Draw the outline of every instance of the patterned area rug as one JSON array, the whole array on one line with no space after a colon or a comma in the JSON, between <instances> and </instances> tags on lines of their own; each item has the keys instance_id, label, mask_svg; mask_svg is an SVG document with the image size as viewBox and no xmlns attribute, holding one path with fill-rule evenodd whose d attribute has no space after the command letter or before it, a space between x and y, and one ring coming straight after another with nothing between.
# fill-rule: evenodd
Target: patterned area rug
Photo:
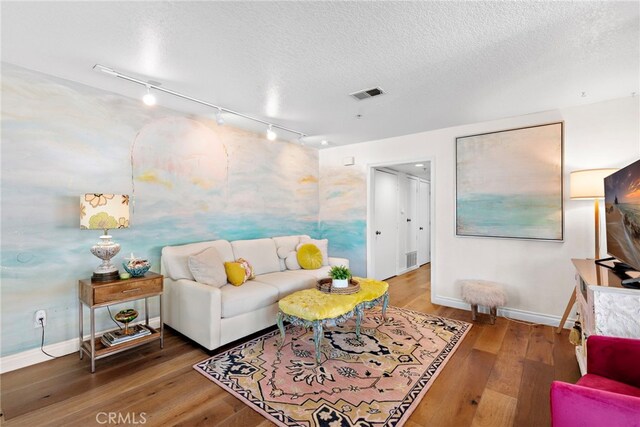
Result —
<instances>
[{"instance_id":1,"label":"patterned area rug","mask_svg":"<svg viewBox=\"0 0 640 427\"><path fill-rule=\"evenodd\" d=\"M313 332L287 324L285 344L278 350L280 335L276 330L194 365L195 369L243 401L271 421L281 426L325 426L329 427L368 426L401 426L411 414L472 325L467 323L389 306L384 322L379 307L366 311L362 324L360 342L356 339L354 319L338 326L325 328L321 348L322 356L320 365L315 366Z\"/></svg>"}]
</instances>

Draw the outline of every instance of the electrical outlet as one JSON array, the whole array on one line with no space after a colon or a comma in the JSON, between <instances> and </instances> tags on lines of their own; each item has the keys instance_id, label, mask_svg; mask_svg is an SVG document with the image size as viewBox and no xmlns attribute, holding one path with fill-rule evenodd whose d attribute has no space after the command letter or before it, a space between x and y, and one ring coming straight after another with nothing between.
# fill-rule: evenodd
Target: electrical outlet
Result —
<instances>
[{"instance_id":1,"label":"electrical outlet","mask_svg":"<svg viewBox=\"0 0 640 427\"><path fill-rule=\"evenodd\" d=\"M34 321L34 328L39 328L45 326L46 326L46 311L41 309L42 310L38 310L35 312ZM40 321L42 318L42 324Z\"/></svg>"}]
</instances>

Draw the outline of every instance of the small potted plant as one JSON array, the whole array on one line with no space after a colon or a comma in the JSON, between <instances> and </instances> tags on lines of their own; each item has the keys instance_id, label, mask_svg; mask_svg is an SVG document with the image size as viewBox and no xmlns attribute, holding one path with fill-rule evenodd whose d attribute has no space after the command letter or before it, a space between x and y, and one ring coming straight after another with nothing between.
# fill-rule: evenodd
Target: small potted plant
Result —
<instances>
[{"instance_id":1,"label":"small potted plant","mask_svg":"<svg viewBox=\"0 0 640 427\"><path fill-rule=\"evenodd\" d=\"M343 266L334 266L329 270L329 275L332 279L332 286L336 288L347 288L349 284L349 281L351 277L351 272L347 267Z\"/></svg>"}]
</instances>

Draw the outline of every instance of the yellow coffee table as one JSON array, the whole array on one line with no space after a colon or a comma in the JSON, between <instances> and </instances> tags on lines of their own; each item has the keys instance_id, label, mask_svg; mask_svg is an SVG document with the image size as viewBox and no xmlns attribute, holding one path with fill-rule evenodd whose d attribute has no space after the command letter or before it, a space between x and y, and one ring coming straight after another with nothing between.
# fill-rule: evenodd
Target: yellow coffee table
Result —
<instances>
[{"instance_id":1,"label":"yellow coffee table","mask_svg":"<svg viewBox=\"0 0 640 427\"><path fill-rule=\"evenodd\" d=\"M338 323L341 323L356 315L356 336L360 340L360 327L364 310L382 303L382 314L384 319L388 301L388 283L366 278L353 278L360 283L360 291L353 294L332 294L324 293L316 289L308 289L295 292L280 300L277 322L281 335L280 347L284 344L285 337L284 320L294 325L313 328L316 357L316 363L320 364L320 346L323 335L323 326L334 326Z\"/></svg>"}]
</instances>

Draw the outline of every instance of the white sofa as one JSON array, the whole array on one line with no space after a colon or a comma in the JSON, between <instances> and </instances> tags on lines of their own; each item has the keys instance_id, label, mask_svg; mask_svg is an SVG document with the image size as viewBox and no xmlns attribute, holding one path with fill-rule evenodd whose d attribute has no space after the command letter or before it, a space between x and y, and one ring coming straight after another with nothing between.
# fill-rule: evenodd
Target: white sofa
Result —
<instances>
[{"instance_id":1,"label":"white sofa","mask_svg":"<svg viewBox=\"0 0 640 427\"><path fill-rule=\"evenodd\" d=\"M287 270L284 259L304 236L284 236L272 238L232 241L220 240L163 247L161 259L161 272L164 276L163 313L163 322L211 351L228 343L275 324L279 299L299 290L314 287L318 279L327 277L331 265L349 265L348 259L328 257L328 264L317 270ZM210 247L214 247L224 262L244 258L252 265L256 278L237 287L228 283L220 288L196 282L188 266L188 257L199 253Z\"/></svg>"}]
</instances>

